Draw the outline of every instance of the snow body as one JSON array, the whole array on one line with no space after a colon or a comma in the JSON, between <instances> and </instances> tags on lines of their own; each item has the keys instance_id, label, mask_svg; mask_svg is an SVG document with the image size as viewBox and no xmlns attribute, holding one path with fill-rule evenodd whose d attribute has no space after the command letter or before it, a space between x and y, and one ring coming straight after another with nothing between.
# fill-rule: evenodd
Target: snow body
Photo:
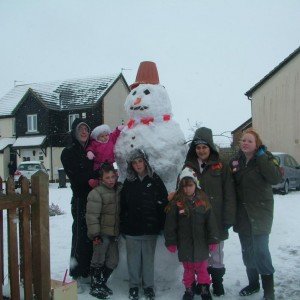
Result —
<instances>
[{"instance_id":1,"label":"snow body","mask_svg":"<svg viewBox=\"0 0 300 300\"><path fill-rule=\"evenodd\" d=\"M126 160L131 150L135 148L140 148L144 150L149 158L149 163L164 182L168 191L175 190L177 177L183 165L187 151L185 143L185 139L178 123L172 119L172 112L170 100L165 88L161 85L145 84L139 84L127 97L125 103L125 109L128 114L130 119L127 125L122 131L115 146L115 155L119 170L120 180L123 181L126 176L126 171L127 165Z\"/></svg>"}]
</instances>

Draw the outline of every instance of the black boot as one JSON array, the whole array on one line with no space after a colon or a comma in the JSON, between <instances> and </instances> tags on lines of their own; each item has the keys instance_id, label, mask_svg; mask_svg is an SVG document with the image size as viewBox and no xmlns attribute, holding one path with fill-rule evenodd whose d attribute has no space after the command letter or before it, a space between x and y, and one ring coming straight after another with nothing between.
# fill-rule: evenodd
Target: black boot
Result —
<instances>
[{"instance_id":1,"label":"black boot","mask_svg":"<svg viewBox=\"0 0 300 300\"><path fill-rule=\"evenodd\" d=\"M155 298L155 293L153 288L151 287L147 287L149 288L144 288L144 295L146 300L154 300Z\"/></svg>"},{"instance_id":2,"label":"black boot","mask_svg":"<svg viewBox=\"0 0 300 300\"><path fill-rule=\"evenodd\" d=\"M200 292L201 298L203 300L212 300L212 297L210 291L210 285L208 284L198 284L199 288L200 288Z\"/></svg>"},{"instance_id":3,"label":"black boot","mask_svg":"<svg viewBox=\"0 0 300 300\"><path fill-rule=\"evenodd\" d=\"M91 268L91 284L90 295L91 295L99 299L108 299L109 295L103 285L104 285L104 281L102 271L103 273L103 268Z\"/></svg>"},{"instance_id":4,"label":"black boot","mask_svg":"<svg viewBox=\"0 0 300 300\"><path fill-rule=\"evenodd\" d=\"M275 299L274 288L274 279L273 274L269 275L261 275L263 289L264 291L264 295L263 299L266 300L273 300Z\"/></svg>"},{"instance_id":5,"label":"black boot","mask_svg":"<svg viewBox=\"0 0 300 300\"><path fill-rule=\"evenodd\" d=\"M138 287L133 287L135 288L130 288L129 291L129 299L134 300L138 300L139 298L139 291Z\"/></svg>"},{"instance_id":6,"label":"black boot","mask_svg":"<svg viewBox=\"0 0 300 300\"><path fill-rule=\"evenodd\" d=\"M209 267L208 270L208 272L211 276L212 280L213 294L216 296L220 296L225 294L224 288L223 285L223 277L225 273L225 268L217 268Z\"/></svg>"},{"instance_id":7,"label":"black boot","mask_svg":"<svg viewBox=\"0 0 300 300\"><path fill-rule=\"evenodd\" d=\"M246 270L249 282L249 285L243 288L239 293L240 296L248 296L254 293L259 292L260 288L259 279L259 275L256 269L254 268L247 268Z\"/></svg>"},{"instance_id":8,"label":"black boot","mask_svg":"<svg viewBox=\"0 0 300 300\"><path fill-rule=\"evenodd\" d=\"M186 288L186 290L182 298L182 300L193 300L194 298L194 293L192 288Z\"/></svg>"},{"instance_id":9,"label":"black boot","mask_svg":"<svg viewBox=\"0 0 300 300\"><path fill-rule=\"evenodd\" d=\"M114 294L113 293L113 291L106 285L107 281L112 273L113 271L114 270L109 268L105 266L102 268L103 280L103 288L106 289L107 293L110 295Z\"/></svg>"}]
</instances>

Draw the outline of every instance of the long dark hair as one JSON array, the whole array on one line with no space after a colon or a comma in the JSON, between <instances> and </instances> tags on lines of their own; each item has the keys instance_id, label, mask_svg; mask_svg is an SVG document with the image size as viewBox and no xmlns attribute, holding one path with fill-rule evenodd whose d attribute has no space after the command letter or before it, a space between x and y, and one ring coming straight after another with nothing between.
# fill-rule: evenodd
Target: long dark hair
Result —
<instances>
[{"instance_id":1,"label":"long dark hair","mask_svg":"<svg viewBox=\"0 0 300 300\"><path fill-rule=\"evenodd\" d=\"M184 210L186 215L189 216L189 212L188 201L190 201L190 197L189 197L184 193L184 189L182 189L186 186L195 185L195 194L193 197L195 201L196 206L200 205L204 207L205 211L206 211L211 208L211 205L209 201L208 197L204 191L197 187L196 183L193 179L188 177L184 177L184 178L180 180L179 185L177 190L174 194L169 204L166 208L167 213L175 202L178 207L182 207Z\"/></svg>"}]
</instances>

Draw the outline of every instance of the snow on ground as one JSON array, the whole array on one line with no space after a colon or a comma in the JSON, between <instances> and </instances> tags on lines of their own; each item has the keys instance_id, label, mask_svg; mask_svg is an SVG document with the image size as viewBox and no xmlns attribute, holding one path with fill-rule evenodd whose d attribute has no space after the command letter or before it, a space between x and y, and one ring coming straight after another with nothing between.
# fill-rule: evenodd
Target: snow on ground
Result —
<instances>
[{"instance_id":1,"label":"snow on ground","mask_svg":"<svg viewBox=\"0 0 300 300\"><path fill-rule=\"evenodd\" d=\"M270 247L274 266L276 270L275 279L276 299L300 300L300 220L299 216L300 212L300 192L292 192L287 195L275 195L275 212L273 229L270 238ZM61 209L65 211L65 215L50 217L51 261L51 273L53 279L62 280L66 269L69 264L69 259L71 240L71 229L72 219L70 208L71 191L69 187L67 188L58 189L58 184L50 184L50 203L58 204ZM182 278L182 269L177 259L177 255L167 252L163 244L163 238L160 237L157 247L156 256L156 300L181 299L184 291L184 288L181 282ZM226 295L220 298L225 300L242 299L246 298L238 296L239 290L247 284L247 280L244 266L242 262L239 240L237 234L230 230L230 239L225 242L225 255L226 273L224 277L224 283ZM120 239L120 262L118 267L107 284L113 289L114 294L110 299L117 300L128 299L128 281L126 263L126 256L124 244L124 240ZM77 296L79 300L88 299L97 299L89 295L87 287L86 293ZM262 298L262 290L260 293L247 297L247 299L257 300ZM200 296L195 296L195 299L200 299Z\"/></svg>"}]
</instances>

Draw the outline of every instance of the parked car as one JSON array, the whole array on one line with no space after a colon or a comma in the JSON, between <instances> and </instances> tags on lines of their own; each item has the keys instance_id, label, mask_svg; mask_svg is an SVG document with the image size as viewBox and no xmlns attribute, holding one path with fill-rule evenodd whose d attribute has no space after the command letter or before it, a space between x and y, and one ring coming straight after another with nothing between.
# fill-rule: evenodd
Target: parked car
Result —
<instances>
[{"instance_id":1,"label":"parked car","mask_svg":"<svg viewBox=\"0 0 300 300\"><path fill-rule=\"evenodd\" d=\"M294 189L300 190L300 166L298 162L290 155L285 153L277 152L272 152L272 153L278 161L283 177L282 181L278 184L272 186L273 190L278 191L284 194L288 194L289 190Z\"/></svg>"},{"instance_id":2,"label":"parked car","mask_svg":"<svg viewBox=\"0 0 300 300\"><path fill-rule=\"evenodd\" d=\"M41 170L47 173L48 171L45 167L43 163L39 161L26 161L21 163L20 163L16 170L14 174L14 181L16 189L18 186L19 188L19 180L20 176L24 176L29 179L29 182L31 180L31 176L37 172L37 171Z\"/></svg>"}]
</instances>

